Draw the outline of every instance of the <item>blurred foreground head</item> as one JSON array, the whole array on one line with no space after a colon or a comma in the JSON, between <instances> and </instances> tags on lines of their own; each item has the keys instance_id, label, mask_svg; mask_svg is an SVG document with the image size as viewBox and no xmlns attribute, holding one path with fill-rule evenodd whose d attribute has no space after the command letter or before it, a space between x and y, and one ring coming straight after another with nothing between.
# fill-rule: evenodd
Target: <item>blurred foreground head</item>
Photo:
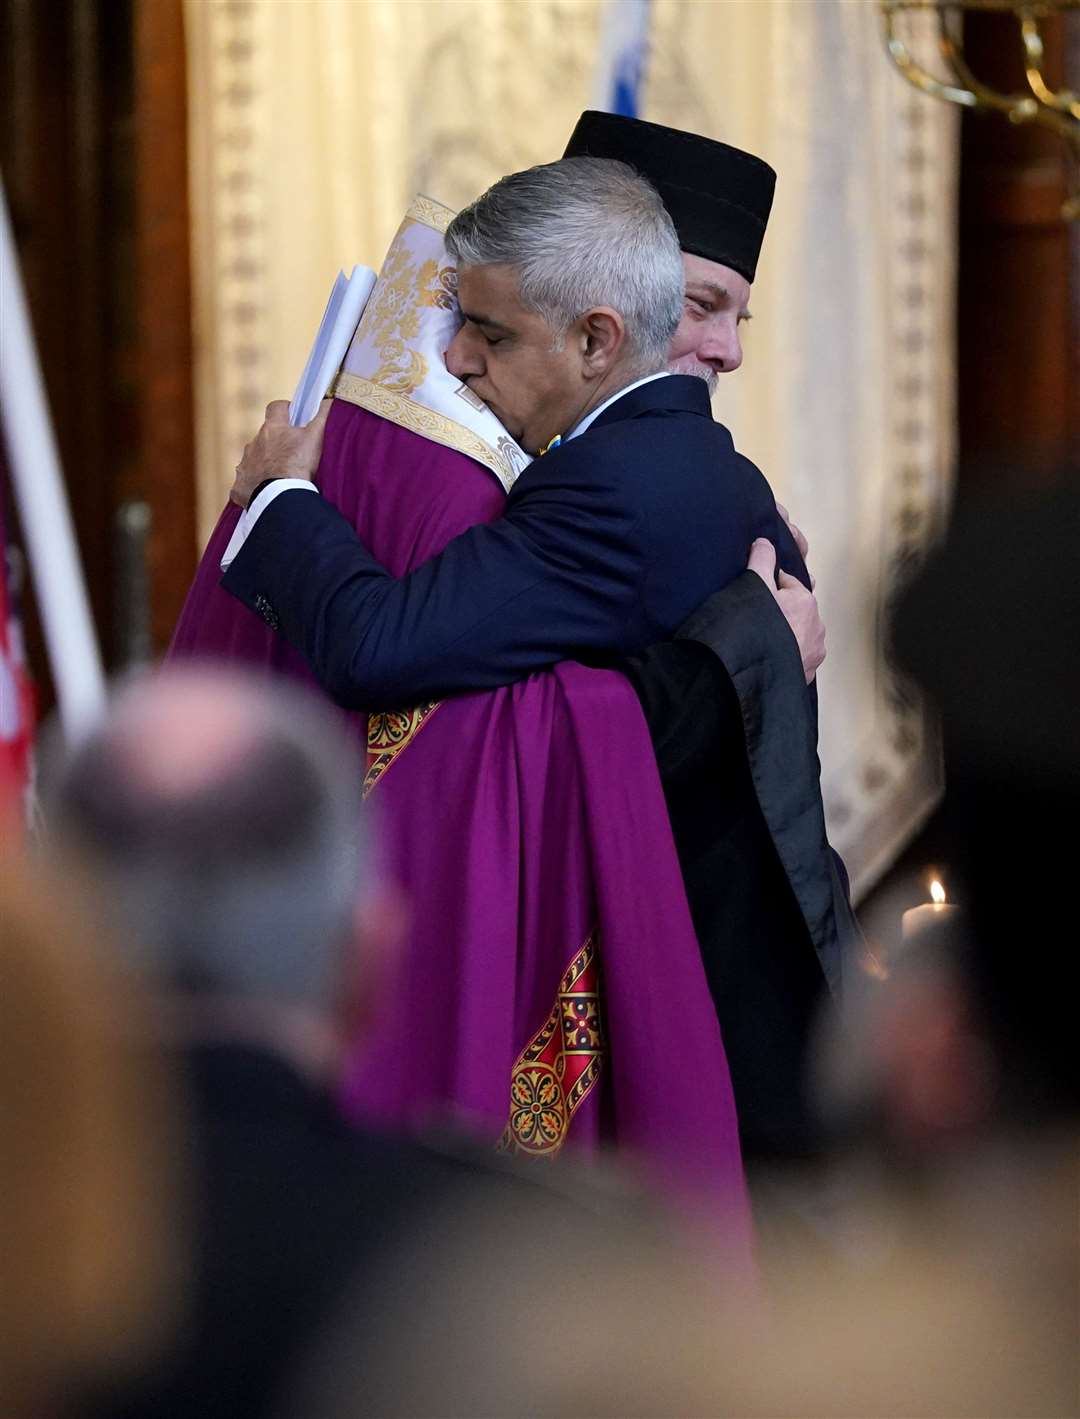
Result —
<instances>
[{"instance_id":1,"label":"blurred foreground head","mask_svg":"<svg viewBox=\"0 0 1080 1419\"><path fill-rule=\"evenodd\" d=\"M730 1408L742 1416L1011 1416L1076 1414L1078 1297L1078 1090L1074 993L1067 986L1074 922L1075 818L1080 791L1080 742L1074 724L1080 696L1080 584L1073 573L1080 530L1080 480L1056 491L967 500L958 506L946 539L902 594L893 617L896 655L940 709L946 745L949 892L961 908L962 922L895 940L882 959L887 969L848 1001L847 1031L832 1042L826 1075L862 1149L835 1169L841 1197L818 1199L830 1249L797 1234L778 1268L774 1332L756 1355L747 1347L732 1375L749 1389Z\"/></svg>"},{"instance_id":2,"label":"blurred foreground head","mask_svg":"<svg viewBox=\"0 0 1080 1419\"><path fill-rule=\"evenodd\" d=\"M92 877L139 973L153 992L186 1002L195 1012L289 1014L338 1023L347 1034L359 987L355 948L368 884L360 805L362 766L338 716L297 689L207 667L172 668L130 683L116 693L105 721L54 771L45 802L58 847Z\"/></svg>"}]
</instances>

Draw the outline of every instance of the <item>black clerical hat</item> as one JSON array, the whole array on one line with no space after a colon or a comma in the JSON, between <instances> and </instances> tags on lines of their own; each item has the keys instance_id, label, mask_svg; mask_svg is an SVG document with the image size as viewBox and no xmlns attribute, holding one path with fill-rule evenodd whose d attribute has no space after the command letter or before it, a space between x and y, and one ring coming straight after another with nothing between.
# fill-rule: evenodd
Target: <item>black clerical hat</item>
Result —
<instances>
[{"instance_id":1,"label":"black clerical hat","mask_svg":"<svg viewBox=\"0 0 1080 1419\"><path fill-rule=\"evenodd\" d=\"M776 178L774 170L760 159L721 142L648 122L597 111L585 111L579 119L563 157L593 156L620 160L635 168L657 188L675 225L682 249L736 270L752 283L772 202Z\"/></svg>"}]
</instances>

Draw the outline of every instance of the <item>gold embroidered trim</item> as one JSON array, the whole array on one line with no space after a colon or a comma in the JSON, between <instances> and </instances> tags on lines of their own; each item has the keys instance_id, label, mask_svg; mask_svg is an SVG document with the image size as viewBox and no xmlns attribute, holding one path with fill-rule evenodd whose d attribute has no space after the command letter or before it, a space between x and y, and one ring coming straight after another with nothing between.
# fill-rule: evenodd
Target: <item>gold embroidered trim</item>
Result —
<instances>
[{"instance_id":1,"label":"gold embroidered trim","mask_svg":"<svg viewBox=\"0 0 1080 1419\"><path fill-rule=\"evenodd\" d=\"M338 376L331 389L333 396L359 406L444 446L455 449L478 462L493 472L507 493L518 476L505 459L490 445L463 425L403 395L384 388L362 377L342 371Z\"/></svg>"},{"instance_id":2,"label":"gold embroidered trim","mask_svg":"<svg viewBox=\"0 0 1080 1419\"><path fill-rule=\"evenodd\" d=\"M441 234L445 234L446 230L456 214L453 210L438 202L421 194L416 194L406 214L406 220L414 220L435 230Z\"/></svg>"},{"instance_id":3,"label":"gold embroidered trim","mask_svg":"<svg viewBox=\"0 0 1080 1419\"><path fill-rule=\"evenodd\" d=\"M409 710L398 712L374 712L368 715L367 738L367 767L362 788L362 797L367 797L401 753L414 739L428 719L441 702L430 702Z\"/></svg>"},{"instance_id":4,"label":"gold embroidered trim","mask_svg":"<svg viewBox=\"0 0 1080 1419\"><path fill-rule=\"evenodd\" d=\"M561 1150L575 1113L601 1074L606 1047L602 1018L600 964L595 933L590 934L564 973L554 1005L546 1021L518 1058L511 1073L509 1119L495 1151L548 1157Z\"/></svg>"}]
</instances>

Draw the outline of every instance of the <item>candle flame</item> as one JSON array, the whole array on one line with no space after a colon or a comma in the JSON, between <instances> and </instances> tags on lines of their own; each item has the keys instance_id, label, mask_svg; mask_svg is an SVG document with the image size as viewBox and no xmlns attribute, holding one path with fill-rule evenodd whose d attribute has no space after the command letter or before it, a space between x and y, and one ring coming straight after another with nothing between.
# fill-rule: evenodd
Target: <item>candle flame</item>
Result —
<instances>
[{"instance_id":1,"label":"candle flame","mask_svg":"<svg viewBox=\"0 0 1080 1419\"><path fill-rule=\"evenodd\" d=\"M930 895L934 903L940 904L946 902L946 892L940 881L934 879L930 885Z\"/></svg>"}]
</instances>

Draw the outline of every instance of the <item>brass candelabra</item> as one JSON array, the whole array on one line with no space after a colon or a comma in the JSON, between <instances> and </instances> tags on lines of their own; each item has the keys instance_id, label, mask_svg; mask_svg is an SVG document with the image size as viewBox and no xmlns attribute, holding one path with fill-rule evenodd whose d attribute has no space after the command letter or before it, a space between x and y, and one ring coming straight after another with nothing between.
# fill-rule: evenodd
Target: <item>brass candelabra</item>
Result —
<instances>
[{"instance_id":1,"label":"brass candelabra","mask_svg":"<svg viewBox=\"0 0 1080 1419\"><path fill-rule=\"evenodd\" d=\"M963 107L999 112L1014 124L1035 123L1058 134L1066 144L1070 162L1069 194L1061 210L1065 220L1080 220L1080 98L1069 89L1053 89L1044 75L1044 44L1040 24L1049 16L1080 10L1080 0L1037 0L1036 4L1013 0L880 0L886 48L891 59L904 78L922 92ZM1024 92L1004 93L981 81L968 64L963 45L963 12L975 10L1002 12L1015 15L1028 88ZM942 79L929 71L914 56L899 32L899 18L904 11L936 11L939 50L950 76Z\"/></svg>"}]
</instances>

